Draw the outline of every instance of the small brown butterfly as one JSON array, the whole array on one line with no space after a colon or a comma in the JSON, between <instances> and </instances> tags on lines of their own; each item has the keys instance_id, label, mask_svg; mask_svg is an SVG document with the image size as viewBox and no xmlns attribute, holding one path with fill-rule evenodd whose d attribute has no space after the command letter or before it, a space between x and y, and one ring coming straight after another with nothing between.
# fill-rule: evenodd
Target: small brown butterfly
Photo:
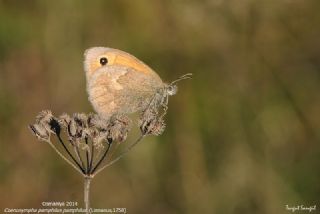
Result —
<instances>
[{"instance_id":1,"label":"small brown butterfly","mask_svg":"<svg viewBox=\"0 0 320 214\"><path fill-rule=\"evenodd\" d=\"M116 114L124 114L142 111L151 105L157 107L161 106L166 110L168 102L168 97L175 94L177 90L176 82L183 79L191 78L191 74L187 74L182 76L178 79L169 84L163 82L156 72L132 55L120 50L104 47L93 47L85 51L84 67L87 81L87 91L89 95L89 100L98 114L105 118L109 118Z\"/></svg>"}]
</instances>

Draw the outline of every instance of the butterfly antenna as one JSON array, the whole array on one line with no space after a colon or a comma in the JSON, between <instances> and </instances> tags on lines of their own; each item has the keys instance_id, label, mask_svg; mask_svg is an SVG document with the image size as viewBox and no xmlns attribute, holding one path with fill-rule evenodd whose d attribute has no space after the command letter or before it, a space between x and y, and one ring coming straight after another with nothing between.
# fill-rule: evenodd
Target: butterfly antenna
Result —
<instances>
[{"instance_id":1,"label":"butterfly antenna","mask_svg":"<svg viewBox=\"0 0 320 214\"><path fill-rule=\"evenodd\" d=\"M192 77L192 73L189 73L185 74L181 76L177 79L170 83L170 85L172 85L179 81L186 79L191 79Z\"/></svg>"}]
</instances>

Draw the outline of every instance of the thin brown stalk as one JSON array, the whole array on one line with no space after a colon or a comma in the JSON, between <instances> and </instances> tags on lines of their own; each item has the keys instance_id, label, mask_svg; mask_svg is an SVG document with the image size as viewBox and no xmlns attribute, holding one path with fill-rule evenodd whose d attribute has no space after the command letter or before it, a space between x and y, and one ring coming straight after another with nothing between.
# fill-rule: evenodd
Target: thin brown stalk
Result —
<instances>
[{"instance_id":1,"label":"thin brown stalk","mask_svg":"<svg viewBox=\"0 0 320 214\"><path fill-rule=\"evenodd\" d=\"M89 164L90 160L89 159L89 145L86 150L86 165L87 169L86 167L86 172L88 175L90 171ZM86 136L85 141L86 145L88 145L88 140Z\"/></svg>"},{"instance_id":2,"label":"thin brown stalk","mask_svg":"<svg viewBox=\"0 0 320 214\"><path fill-rule=\"evenodd\" d=\"M61 135L57 135L57 137L59 141L62 145L65 150L71 159L75 162L77 166L81 169L82 173L84 173L84 170L81 166L76 160L70 152L69 150L64 143L60 136Z\"/></svg>"},{"instance_id":3,"label":"thin brown stalk","mask_svg":"<svg viewBox=\"0 0 320 214\"><path fill-rule=\"evenodd\" d=\"M109 156L109 159L110 161L117 150L120 144L119 142L114 143L117 145L113 146L113 148Z\"/></svg>"},{"instance_id":4,"label":"thin brown stalk","mask_svg":"<svg viewBox=\"0 0 320 214\"><path fill-rule=\"evenodd\" d=\"M84 201L86 212L86 214L90 214L91 213L90 206L90 198L89 196L90 192L90 188L91 180L92 178L88 176L86 176L84 182Z\"/></svg>"},{"instance_id":5,"label":"thin brown stalk","mask_svg":"<svg viewBox=\"0 0 320 214\"><path fill-rule=\"evenodd\" d=\"M92 175L95 171L103 161L104 160L106 156L109 151L110 147L111 147L112 143L108 143L108 146L104 153L94 168L91 173Z\"/></svg>"},{"instance_id":6,"label":"thin brown stalk","mask_svg":"<svg viewBox=\"0 0 320 214\"><path fill-rule=\"evenodd\" d=\"M92 167L94 155L94 144L91 140L91 154L89 168L88 174L89 172L90 174Z\"/></svg>"},{"instance_id":7,"label":"thin brown stalk","mask_svg":"<svg viewBox=\"0 0 320 214\"><path fill-rule=\"evenodd\" d=\"M84 163L81 157L78 147L74 144L72 144L72 145L74 149L74 153L75 151L76 156L81 164L83 170L85 173L85 168Z\"/></svg>"}]
</instances>

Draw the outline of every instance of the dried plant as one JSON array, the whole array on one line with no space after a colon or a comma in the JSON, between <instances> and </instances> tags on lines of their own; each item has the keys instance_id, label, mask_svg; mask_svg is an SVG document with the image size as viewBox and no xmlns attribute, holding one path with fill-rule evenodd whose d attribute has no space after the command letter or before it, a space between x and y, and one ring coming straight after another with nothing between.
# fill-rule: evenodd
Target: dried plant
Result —
<instances>
[{"instance_id":1,"label":"dried plant","mask_svg":"<svg viewBox=\"0 0 320 214\"><path fill-rule=\"evenodd\" d=\"M143 139L147 135L161 135L165 129L165 123L163 118L167 111L168 100L168 96L175 94L177 89L174 81L166 87L161 90L167 90L156 93L147 106L142 112L139 119L138 124L141 132L139 137L132 143L128 145L115 157L113 157L116 152L119 148L119 145L125 143L133 121L126 115L115 115L108 119L103 118L96 114L92 114L76 113L71 116L67 114L63 114L59 117L55 117L50 110L41 111L36 117L36 122L28 127L39 140L47 143L56 151L58 155L77 171L84 177L84 200L86 212L90 213L89 193L91 180L100 172L118 161ZM178 80L190 78L190 74L188 74L178 79ZM57 142L53 142L52 135L56 138ZM62 133L64 133L67 139L63 139Z\"/></svg>"}]
</instances>

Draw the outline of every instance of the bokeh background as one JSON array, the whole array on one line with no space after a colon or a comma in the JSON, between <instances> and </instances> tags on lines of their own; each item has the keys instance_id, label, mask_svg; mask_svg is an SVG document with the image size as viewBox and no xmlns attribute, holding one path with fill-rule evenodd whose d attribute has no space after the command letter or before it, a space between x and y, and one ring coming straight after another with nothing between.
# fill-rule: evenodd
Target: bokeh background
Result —
<instances>
[{"instance_id":1,"label":"bokeh background","mask_svg":"<svg viewBox=\"0 0 320 214\"><path fill-rule=\"evenodd\" d=\"M169 111L166 117L167 129L161 137L148 137L123 159L96 177L92 184L91 194L92 206L96 208L126 207L128 213L281 213L291 213L284 206L304 205L320 207L320 98L320 0L193 0L79 1L74 0L38 1L0 0L0 208L22 208L41 207L42 201L77 201L82 207L83 195L83 179L46 144L37 141L27 128L39 111L50 108L55 114L93 111L87 99L82 61L84 49L94 46L104 46L118 48L133 54L151 66L165 80L170 81L185 73L192 72L195 78L179 83L179 93L170 99Z\"/></svg>"}]
</instances>

